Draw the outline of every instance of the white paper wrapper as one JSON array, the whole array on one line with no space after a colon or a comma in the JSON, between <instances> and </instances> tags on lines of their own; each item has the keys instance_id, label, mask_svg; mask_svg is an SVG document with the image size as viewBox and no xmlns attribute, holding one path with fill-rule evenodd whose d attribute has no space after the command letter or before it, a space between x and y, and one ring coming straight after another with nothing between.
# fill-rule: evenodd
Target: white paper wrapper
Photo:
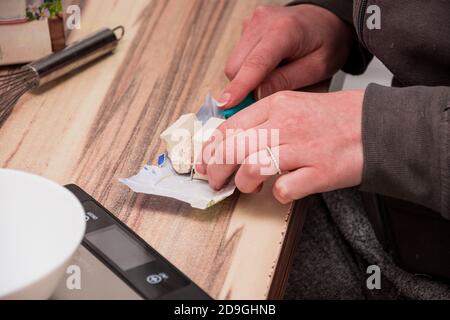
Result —
<instances>
[{"instance_id":1,"label":"white paper wrapper","mask_svg":"<svg viewBox=\"0 0 450 320\"><path fill-rule=\"evenodd\" d=\"M206 209L214 205L232 195L236 188L234 181L222 190L217 192L212 189L206 181L200 180L192 180L189 175L180 175L175 172L169 160L162 167L156 166L146 166L135 176L125 179L119 181L126 185L135 192L172 198L188 203L194 208L202 209ZM204 124L212 117L223 118L222 111L217 107L217 103L209 94L205 99L204 103L196 115L198 120Z\"/></svg>"},{"instance_id":2,"label":"white paper wrapper","mask_svg":"<svg viewBox=\"0 0 450 320\"><path fill-rule=\"evenodd\" d=\"M222 190L217 192L210 188L206 181L196 180L192 180L189 176L176 174L169 162L165 167L150 166L146 166L135 176L125 179L119 181L126 185L135 192L173 198L190 204L193 208L206 209L225 199L234 193L236 186L232 183Z\"/></svg>"}]
</instances>

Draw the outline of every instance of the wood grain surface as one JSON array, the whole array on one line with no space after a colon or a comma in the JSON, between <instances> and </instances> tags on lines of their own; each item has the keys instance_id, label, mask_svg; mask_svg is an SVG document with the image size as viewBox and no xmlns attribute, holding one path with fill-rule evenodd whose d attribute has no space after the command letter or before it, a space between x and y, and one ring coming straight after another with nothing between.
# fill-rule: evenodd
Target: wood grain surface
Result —
<instances>
[{"instance_id":1,"label":"wood grain surface","mask_svg":"<svg viewBox=\"0 0 450 320\"><path fill-rule=\"evenodd\" d=\"M74 41L102 27L125 26L127 33L114 54L78 72L23 97L10 117L0 129L0 167L18 169L42 175L63 184L75 183L87 191L146 240L213 297L221 299L260 299L281 297L293 244L286 246L286 230L296 235L301 224L301 212L296 212L295 227L290 227L293 205L281 205L272 198L269 184L259 195L237 195L206 211L193 210L189 206L170 199L135 194L118 182L119 178L132 176L144 165L154 161L163 148L158 135L182 114L197 111L207 92L217 96L226 84L223 69L227 56L240 35L242 21L260 3L279 3L283 1L237 0L132 0L100 1L86 0L82 2L81 29L71 32L68 42Z\"/></svg>"}]
</instances>

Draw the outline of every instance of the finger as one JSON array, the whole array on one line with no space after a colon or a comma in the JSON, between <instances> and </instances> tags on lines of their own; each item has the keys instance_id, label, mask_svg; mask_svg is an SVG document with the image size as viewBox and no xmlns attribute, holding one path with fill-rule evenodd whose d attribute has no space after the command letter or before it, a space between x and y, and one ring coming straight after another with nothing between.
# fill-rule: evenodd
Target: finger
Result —
<instances>
[{"instance_id":1,"label":"finger","mask_svg":"<svg viewBox=\"0 0 450 320\"><path fill-rule=\"evenodd\" d=\"M318 171L318 170L312 167L304 167L278 178L273 187L273 194L278 201L284 204L286 204L295 200L304 198L313 194L326 191L326 184L322 175Z\"/></svg>"},{"instance_id":2,"label":"finger","mask_svg":"<svg viewBox=\"0 0 450 320\"><path fill-rule=\"evenodd\" d=\"M225 74L230 81L235 77L242 65L245 60L249 54L258 44L262 38L261 30L258 28L250 28L246 26L242 36L235 48L232 51L227 61L225 68ZM246 24L250 24L248 21Z\"/></svg>"},{"instance_id":3,"label":"finger","mask_svg":"<svg viewBox=\"0 0 450 320\"><path fill-rule=\"evenodd\" d=\"M257 155L259 151L264 150L272 143L269 141L267 125L263 124L262 126L256 128L252 128L246 131L241 131L233 135L229 135L220 143L216 146L214 154L211 161L208 162L206 170L208 175L208 180L210 185L213 189L220 190L234 173L238 169L239 165L245 162L246 158L253 154ZM265 160L263 157L261 160Z\"/></svg>"},{"instance_id":4,"label":"finger","mask_svg":"<svg viewBox=\"0 0 450 320\"><path fill-rule=\"evenodd\" d=\"M289 64L278 68L271 72L261 84L258 89L259 98L263 98L280 91L287 90L293 90L309 86L318 82L325 80L331 76L324 70L325 62L312 57L306 57Z\"/></svg>"},{"instance_id":5,"label":"finger","mask_svg":"<svg viewBox=\"0 0 450 320\"><path fill-rule=\"evenodd\" d=\"M246 130L257 127L264 123L268 121L270 116L269 112L270 110L270 98L266 98L256 102L250 106L244 109L237 113L232 117L228 119L217 128L225 136L227 130L235 130L237 129Z\"/></svg>"},{"instance_id":6,"label":"finger","mask_svg":"<svg viewBox=\"0 0 450 320\"><path fill-rule=\"evenodd\" d=\"M278 169L276 166L267 150L262 150L257 153L250 155L240 167L235 176L235 183L239 190L244 193L253 193L259 189L265 181L278 173ZM289 171L297 168L301 166L301 163L296 155L292 153L292 148L286 145L271 148L272 152L278 163L281 171Z\"/></svg>"},{"instance_id":7,"label":"finger","mask_svg":"<svg viewBox=\"0 0 450 320\"><path fill-rule=\"evenodd\" d=\"M246 58L241 67L236 75L224 91L223 98L220 102L222 103L224 108L229 108L235 106L240 102L252 91L257 88L260 83L267 77L286 56L287 58L292 50L292 42L286 37L280 37L280 33L271 32L261 40L253 50Z\"/></svg>"},{"instance_id":8,"label":"finger","mask_svg":"<svg viewBox=\"0 0 450 320\"><path fill-rule=\"evenodd\" d=\"M250 16L246 17L245 17L242 24L242 30L241 35L244 35L246 31L247 31L252 20L252 17Z\"/></svg>"},{"instance_id":9,"label":"finger","mask_svg":"<svg viewBox=\"0 0 450 320\"><path fill-rule=\"evenodd\" d=\"M259 7L254 11L253 15L246 17L243 22L242 33L241 39L231 55L225 69L225 73L229 80L232 80L237 74L246 58L261 40L266 32L267 26L267 15L268 7Z\"/></svg>"},{"instance_id":10,"label":"finger","mask_svg":"<svg viewBox=\"0 0 450 320\"><path fill-rule=\"evenodd\" d=\"M213 161L207 165L207 171L209 184L214 189L219 190L225 186L230 177L237 171L243 170L243 178L246 176L255 178L255 182L248 181L244 179L237 178L245 191L254 190L258 185L266 180L263 176L269 176L278 174L278 170L266 147L270 147L275 158L276 163L280 166L280 171L288 171L296 169L309 161L307 154L299 153L297 148L292 147L292 145L285 145L279 146L277 141L259 141L256 151L253 149L246 149L245 160L243 161L236 157L233 162L226 159L226 164L219 164L220 159L216 154ZM261 177L256 178L258 172ZM238 153L243 151L233 151ZM247 169L249 173L246 175ZM247 150L253 150L250 152ZM248 184L251 186L246 186Z\"/></svg>"},{"instance_id":11,"label":"finger","mask_svg":"<svg viewBox=\"0 0 450 320\"><path fill-rule=\"evenodd\" d=\"M261 192L263 188L263 184L260 184L257 188L253 193L260 193Z\"/></svg>"},{"instance_id":12,"label":"finger","mask_svg":"<svg viewBox=\"0 0 450 320\"><path fill-rule=\"evenodd\" d=\"M207 170L206 165L213 154L213 150L212 149L226 138L228 132L236 132L238 129L244 131L248 130L248 129L260 126L267 121L269 117L268 108L269 104L267 98L262 100L243 110L231 118L230 118L220 126L211 138L203 144L202 148L201 157L197 160L196 171L201 174L206 174Z\"/></svg>"}]
</instances>

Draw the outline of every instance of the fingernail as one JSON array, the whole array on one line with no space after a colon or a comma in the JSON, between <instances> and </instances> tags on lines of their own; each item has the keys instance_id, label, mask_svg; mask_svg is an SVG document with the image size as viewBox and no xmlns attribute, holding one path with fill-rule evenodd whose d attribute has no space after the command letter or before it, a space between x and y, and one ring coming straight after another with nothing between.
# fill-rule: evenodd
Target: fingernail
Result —
<instances>
[{"instance_id":1,"label":"fingernail","mask_svg":"<svg viewBox=\"0 0 450 320\"><path fill-rule=\"evenodd\" d=\"M227 92L225 92L218 101L218 107L223 107L228 104L231 100L231 94Z\"/></svg>"},{"instance_id":2,"label":"fingernail","mask_svg":"<svg viewBox=\"0 0 450 320\"><path fill-rule=\"evenodd\" d=\"M195 168L196 172L203 175L206 174L205 170L203 166L203 165L198 164Z\"/></svg>"}]
</instances>

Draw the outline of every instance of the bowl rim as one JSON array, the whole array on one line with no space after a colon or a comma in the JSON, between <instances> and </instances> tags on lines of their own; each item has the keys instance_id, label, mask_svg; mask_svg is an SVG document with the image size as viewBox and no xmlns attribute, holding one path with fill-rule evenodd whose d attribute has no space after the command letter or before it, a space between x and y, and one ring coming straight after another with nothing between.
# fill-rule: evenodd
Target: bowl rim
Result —
<instances>
[{"instance_id":1,"label":"bowl rim","mask_svg":"<svg viewBox=\"0 0 450 320\"><path fill-rule=\"evenodd\" d=\"M63 186L50 179L36 174L14 169L0 168L0 175L4 174L3 173L15 175L21 175L33 179L40 180L44 183L48 184L61 192L74 200L78 205L81 213L83 213L81 221L82 226L80 230L80 233L77 238L78 245L66 255L61 255L64 257L53 267L48 269L48 271L44 271L40 274L37 275L22 285L17 287L12 290L3 292L0 291L0 299L4 299L5 297L12 296L29 287L40 282L48 277L66 264L78 249L84 237L86 230L86 221L84 218L85 211L80 201L71 191L67 189Z\"/></svg>"}]
</instances>

